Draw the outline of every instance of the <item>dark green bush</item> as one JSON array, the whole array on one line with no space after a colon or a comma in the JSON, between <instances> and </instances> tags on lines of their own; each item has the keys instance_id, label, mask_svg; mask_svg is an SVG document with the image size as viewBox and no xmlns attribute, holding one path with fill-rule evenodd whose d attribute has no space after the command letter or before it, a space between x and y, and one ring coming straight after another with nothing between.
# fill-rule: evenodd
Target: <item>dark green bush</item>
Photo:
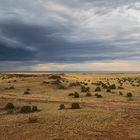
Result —
<instances>
[{"instance_id":1,"label":"dark green bush","mask_svg":"<svg viewBox=\"0 0 140 140\"><path fill-rule=\"evenodd\" d=\"M88 87L82 86L81 88L81 92L89 92L90 88Z\"/></svg>"},{"instance_id":2,"label":"dark green bush","mask_svg":"<svg viewBox=\"0 0 140 140\"><path fill-rule=\"evenodd\" d=\"M86 93L87 98L88 97L92 96L92 94L88 92L89 93Z\"/></svg>"},{"instance_id":3,"label":"dark green bush","mask_svg":"<svg viewBox=\"0 0 140 140\"><path fill-rule=\"evenodd\" d=\"M119 92L119 95L122 96L124 94L121 92Z\"/></svg>"},{"instance_id":4,"label":"dark green bush","mask_svg":"<svg viewBox=\"0 0 140 140\"><path fill-rule=\"evenodd\" d=\"M66 89L66 87L65 86L61 84L61 86L60 84L58 88L61 89Z\"/></svg>"},{"instance_id":5,"label":"dark green bush","mask_svg":"<svg viewBox=\"0 0 140 140\"><path fill-rule=\"evenodd\" d=\"M71 108L72 109L80 109L80 107L79 103L72 103Z\"/></svg>"},{"instance_id":6,"label":"dark green bush","mask_svg":"<svg viewBox=\"0 0 140 140\"><path fill-rule=\"evenodd\" d=\"M107 89L109 87L107 85L103 83L102 86L103 89Z\"/></svg>"},{"instance_id":7,"label":"dark green bush","mask_svg":"<svg viewBox=\"0 0 140 140\"><path fill-rule=\"evenodd\" d=\"M22 106L20 112L23 113L28 113L32 112L31 106L25 105L27 106Z\"/></svg>"},{"instance_id":8,"label":"dark green bush","mask_svg":"<svg viewBox=\"0 0 140 140\"><path fill-rule=\"evenodd\" d=\"M79 95L76 91L74 94L74 98L79 98Z\"/></svg>"},{"instance_id":9,"label":"dark green bush","mask_svg":"<svg viewBox=\"0 0 140 140\"><path fill-rule=\"evenodd\" d=\"M15 88L16 87L13 86L9 87L10 90L15 89Z\"/></svg>"},{"instance_id":10,"label":"dark green bush","mask_svg":"<svg viewBox=\"0 0 140 140\"><path fill-rule=\"evenodd\" d=\"M65 105L64 104L60 104L59 108L60 110L65 109Z\"/></svg>"},{"instance_id":11,"label":"dark green bush","mask_svg":"<svg viewBox=\"0 0 140 140\"><path fill-rule=\"evenodd\" d=\"M60 75L51 75L47 78L50 79L62 79Z\"/></svg>"},{"instance_id":12,"label":"dark green bush","mask_svg":"<svg viewBox=\"0 0 140 140\"><path fill-rule=\"evenodd\" d=\"M116 85L114 84L113 84L109 86L109 89L116 89Z\"/></svg>"},{"instance_id":13,"label":"dark green bush","mask_svg":"<svg viewBox=\"0 0 140 140\"><path fill-rule=\"evenodd\" d=\"M23 93L26 95L31 94L31 92L27 90Z\"/></svg>"},{"instance_id":14,"label":"dark green bush","mask_svg":"<svg viewBox=\"0 0 140 140\"><path fill-rule=\"evenodd\" d=\"M70 83L69 86L70 87L76 87L81 86L80 82L72 82L74 83Z\"/></svg>"},{"instance_id":15,"label":"dark green bush","mask_svg":"<svg viewBox=\"0 0 140 140\"><path fill-rule=\"evenodd\" d=\"M111 92L111 89L107 89L106 92Z\"/></svg>"},{"instance_id":16,"label":"dark green bush","mask_svg":"<svg viewBox=\"0 0 140 140\"><path fill-rule=\"evenodd\" d=\"M125 89L123 87L119 86L118 89Z\"/></svg>"},{"instance_id":17,"label":"dark green bush","mask_svg":"<svg viewBox=\"0 0 140 140\"><path fill-rule=\"evenodd\" d=\"M128 94L127 92L127 97L132 97L133 96L131 92L129 92Z\"/></svg>"},{"instance_id":18,"label":"dark green bush","mask_svg":"<svg viewBox=\"0 0 140 140\"><path fill-rule=\"evenodd\" d=\"M69 93L68 96L74 96L74 93Z\"/></svg>"},{"instance_id":19,"label":"dark green bush","mask_svg":"<svg viewBox=\"0 0 140 140\"><path fill-rule=\"evenodd\" d=\"M101 88L100 87L96 87L95 92L100 92L101 90Z\"/></svg>"},{"instance_id":20,"label":"dark green bush","mask_svg":"<svg viewBox=\"0 0 140 140\"><path fill-rule=\"evenodd\" d=\"M7 103L5 107L6 110L10 109L14 109L15 108L13 104L14 103Z\"/></svg>"},{"instance_id":21,"label":"dark green bush","mask_svg":"<svg viewBox=\"0 0 140 140\"><path fill-rule=\"evenodd\" d=\"M32 112L34 112L38 111L38 110L37 106L32 106Z\"/></svg>"},{"instance_id":22,"label":"dark green bush","mask_svg":"<svg viewBox=\"0 0 140 140\"><path fill-rule=\"evenodd\" d=\"M98 96L98 93L95 93L95 96Z\"/></svg>"},{"instance_id":23,"label":"dark green bush","mask_svg":"<svg viewBox=\"0 0 140 140\"><path fill-rule=\"evenodd\" d=\"M102 98L102 95L99 94L95 97L99 98Z\"/></svg>"}]
</instances>

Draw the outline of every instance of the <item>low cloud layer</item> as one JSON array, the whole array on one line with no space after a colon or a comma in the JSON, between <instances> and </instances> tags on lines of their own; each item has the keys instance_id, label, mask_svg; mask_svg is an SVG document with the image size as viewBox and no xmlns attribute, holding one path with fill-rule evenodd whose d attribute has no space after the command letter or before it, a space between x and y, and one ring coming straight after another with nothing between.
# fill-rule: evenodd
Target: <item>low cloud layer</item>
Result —
<instances>
[{"instance_id":1,"label":"low cloud layer","mask_svg":"<svg viewBox=\"0 0 140 140\"><path fill-rule=\"evenodd\" d=\"M65 0L27 0L22 1L20 0L0 0L0 62L1 66L0 70L55 70L76 70L76 68L70 69L71 65L77 66L78 64L77 70L85 70L84 65L87 66L86 70L112 70L110 63L125 62L130 65L132 64L139 64L140 58L140 4L139 0L117 0L119 1L111 0L73 0L69 1ZM101 64L105 63L108 68L96 66L92 68L88 64ZM115 70L121 70L118 64ZM135 70L139 70L137 66L133 65ZM9 65L4 65L4 62L11 64ZM130 68L126 68L126 70L131 70ZM51 64L55 65L52 68Z\"/></svg>"}]
</instances>

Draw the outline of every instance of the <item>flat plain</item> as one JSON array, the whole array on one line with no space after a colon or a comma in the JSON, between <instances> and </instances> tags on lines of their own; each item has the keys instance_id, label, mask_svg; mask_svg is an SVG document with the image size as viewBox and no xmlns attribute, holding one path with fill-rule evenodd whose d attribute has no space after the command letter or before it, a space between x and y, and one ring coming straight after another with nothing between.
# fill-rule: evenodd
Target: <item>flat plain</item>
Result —
<instances>
[{"instance_id":1,"label":"flat plain","mask_svg":"<svg viewBox=\"0 0 140 140\"><path fill-rule=\"evenodd\" d=\"M66 73L62 74L46 73L1 73L0 76L0 140L70 140L139 140L140 138L140 73L93 73ZM35 111L21 112L21 107L26 106L36 107ZM77 103L80 107L80 109L72 109L72 103ZM5 108L8 103L12 103L14 107Z\"/></svg>"}]
</instances>

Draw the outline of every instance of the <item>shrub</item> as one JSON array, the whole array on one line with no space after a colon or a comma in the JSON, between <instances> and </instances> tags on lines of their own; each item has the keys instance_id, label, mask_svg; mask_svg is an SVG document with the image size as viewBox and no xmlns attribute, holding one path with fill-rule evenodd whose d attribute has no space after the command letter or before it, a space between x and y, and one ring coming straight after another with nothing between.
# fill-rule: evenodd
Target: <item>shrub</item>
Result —
<instances>
[{"instance_id":1,"label":"shrub","mask_svg":"<svg viewBox=\"0 0 140 140\"><path fill-rule=\"evenodd\" d=\"M65 109L65 105L64 104L60 104L59 108L60 110Z\"/></svg>"},{"instance_id":2,"label":"shrub","mask_svg":"<svg viewBox=\"0 0 140 140\"><path fill-rule=\"evenodd\" d=\"M72 103L71 108L72 109L80 109L80 107L79 103Z\"/></svg>"},{"instance_id":3,"label":"shrub","mask_svg":"<svg viewBox=\"0 0 140 140\"><path fill-rule=\"evenodd\" d=\"M32 106L32 112L34 112L38 111L38 110L37 106Z\"/></svg>"},{"instance_id":4,"label":"shrub","mask_svg":"<svg viewBox=\"0 0 140 140\"><path fill-rule=\"evenodd\" d=\"M107 89L109 87L107 85L103 83L102 86L103 89Z\"/></svg>"},{"instance_id":5,"label":"shrub","mask_svg":"<svg viewBox=\"0 0 140 140\"><path fill-rule=\"evenodd\" d=\"M132 93L128 92L130 93L127 93L127 97L132 97Z\"/></svg>"},{"instance_id":6,"label":"shrub","mask_svg":"<svg viewBox=\"0 0 140 140\"><path fill-rule=\"evenodd\" d=\"M31 94L31 92L27 90L23 93L26 95Z\"/></svg>"},{"instance_id":7,"label":"shrub","mask_svg":"<svg viewBox=\"0 0 140 140\"><path fill-rule=\"evenodd\" d=\"M95 93L95 96L98 96L98 93Z\"/></svg>"},{"instance_id":8,"label":"shrub","mask_svg":"<svg viewBox=\"0 0 140 140\"><path fill-rule=\"evenodd\" d=\"M14 107L13 103L7 103L5 107L6 110L10 109L14 109Z\"/></svg>"},{"instance_id":9,"label":"shrub","mask_svg":"<svg viewBox=\"0 0 140 140\"><path fill-rule=\"evenodd\" d=\"M87 84L89 83L84 83L85 86L89 85Z\"/></svg>"},{"instance_id":10,"label":"shrub","mask_svg":"<svg viewBox=\"0 0 140 140\"><path fill-rule=\"evenodd\" d=\"M70 83L69 86L70 87L74 87L81 86L80 82L72 82L74 83Z\"/></svg>"},{"instance_id":11,"label":"shrub","mask_svg":"<svg viewBox=\"0 0 140 140\"><path fill-rule=\"evenodd\" d=\"M90 88L88 87L82 86L81 88L81 92L89 92Z\"/></svg>"},{"instance_id":12,"label":"shrub","mask_svg":"<svg viewBox=\"0 0 140 140\"><path fill-rule=\"evenodd\" d=\"M125 89L123 87L119 86L118 89Z\"/></svg>"},{"instance_id":13,"label":"shrub","mask_svg":"<svg viewBox=\"0 0 140 140\"><path fill-rule=\"evenodd\" d=\"M106 92L111 92L111 89L107 89Z\"/></svg>"},{"instance_id":14,"label":"shrub","mask_svg":"<svg viewBox=\"0 0 140 140\"><path fill-rule=\"evenodd\" d=\"M65 89L67 88L63 85L59 85L59 87L57 88L61 89Z\"/></svg>"},{"instance_id":15,"label":"shrub","mask_svg":"<svg viewBox=\"0 0 140 140\"><path fill-rule=\"evenodd\" d=\"M79 95L76 91L74 94L74 98L79 98Z\"/></svg>"},{"instance_id":16,"label":"shrub","mask_svg":"<svg viewBox=\"0 0 140 140\"><path fill-rule=\"evenodd\" d=\"M92 94L88 92L86 95L88 97L92 96Z\"/></svg>"},{"instance_id":17,"label":"shrub","mask_svg":"<svg viewBox=\"0 0 140 140\"><path fill-rule=\"evenodd\" d=\"M74 96L74 93L69 93L68 96Z\"/></svg>"},{"instance_id":18,"label":"shrub","mask_svg":"<svg viewBox=\"0 0 140 140\"><path fill-rule=\"evenodd\" d=\"M109 86L109 89L116 89L116 85L114 84L113 84Z\"/></svg>"},{"instance_id":19,"label":"shrub","mask_svg":"<svg viewBox=\"0 0 140 140\"><path fill-rule=\"evenodd\" d=\"M102 95L99 94L95 97L99 98L102 98Z\"/></svg>"},{"instance_id":20,"label":"shrub","mask_svg":"<svg viewBox=\"0 0 140 140\"><path fill-rule=\"evenodd\" d=\"M37 117L35 117L31 116L30 118L29 116L28 122L31 123L37 123L38 121Z\"/></svg>"},{"instance_id":21,"label":"shrub","mask_svg":"<svg viewBox=\"0 0 140 140\"><path fill-rule=\"evenodd\" d=\"M29 113L33 110L31 110L31 106L25 105L27 106L22 106L20 112L23 113Z\"/></svg>"},{"instance_id":22,"label":"shrub","mask_svg":"<svg viewBox=\"0 0 140 140\"><path fill-rule=\"evenodd\" d=\"M15 89L15 88L16 87L13 86L9 87L10 90Z\"/></svg>"},{"instance_id":23,"label":"shrub","mask_svg":"<svg viewBox=\"0 0 140 140\"><path fill-rule=\"evenodd\" d=\"M122 96L124 94L121 92L119 92L119 95Z\"/></svg>"},{"instance_id":24,"label":"shrub","mask_svg":"<svg viewBox=\"0 0 140 140\"><path fill-rule=\"evenodd\" d=\"M101 90L101 88L100 87L96 87L95 92L100 92Z\"/></svg>"},{"instance_id":25,"label":"shrub","mask_svg":"<svg viewBox=\"0 0 140 140\"><path fill-rule=\"evenodd\" d=\"M62 79L61 76L57 75L51 75L47 78L50 79Z\"/></svg>"}]
</instances>

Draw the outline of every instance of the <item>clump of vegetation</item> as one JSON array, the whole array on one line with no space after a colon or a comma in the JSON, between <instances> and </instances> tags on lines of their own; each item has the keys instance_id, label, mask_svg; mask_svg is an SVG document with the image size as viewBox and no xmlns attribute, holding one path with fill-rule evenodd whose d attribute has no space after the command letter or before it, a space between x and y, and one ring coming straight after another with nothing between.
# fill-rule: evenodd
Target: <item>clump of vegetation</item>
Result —
<instances>
[{"instance_id":1,"label":"clump of vegetation","mask_svg":"<svg viewBox=\"0 0 140 140\"><path fill-rule=\"evenodd\" d=\"M16 88L13 86L11 86L4 89L8 90L12 90Z\"/></svg>"},{"instance_id":2,"label":"clump of vegetation","mask_svg":"<svg viewBox=\"0 0 140 140\"><path fill-rule=\"evenodd\" d=\"M69 86L70 87L74 87L81 86L80 82L77 81L77 82L70 83Z\"/></svg>"},{"instance_id":3,"label":"clump of vegetation","mask_svg":"<svg viewBox=\"0 0 140 140\"><path fill-rule=\"evenodd\" d=\"M95 97L99 98L102 98L102 95L99 94Z\"/></svg>"},{"instance_id":4,"label":"clump of vegetation","mask_svg":"<svg viewBox=\"0 0 140 140\"><path fill-rule=\"evenodd\" d=\"M74 93L69 93L68 96L74 96Z\"/></svg>"},{"instance_id":5,"label":"clump of vegetation","mask_svg":"<svg viewBox=\"0 0 140 140\"><path fill-rule=\"evenodd\" d=\"M119 86L118 89L125 89L123 87Z\"/></svg>"},{"instance_id":6,"label":"clump of vegetation","mask_svg":"<svg viewBox=\"0 0 140 140\"><path fill-rule=\"evenodd\" d=\"M109 89L116 89L116 85L114 84L113 84L109 86Z\"/></svg>"},{"instance_id":7,"label":"clump of vegetation","mask_svg":"<svg viewBox=\"0 0 140 140\"><path fill-rule=\"evenodd\" d=\"M102 83L102 87L103 89L107 89L108 87L106 84Z\"/></svg>"},{"instance_id":8,"label":"clump of vegetation","mask_svg":"<svg viewBox=\"0 0 140 140\"><path fill-rule=\"evenodd\" d=\"M51 75L47 78L50 79L62 79L60 75Z\"/></svg>"},{"instance_id":9,"label":"clump of vegetation","mask_svg":"<svg viewBox=\"0 0 140 140\"><path fill-rule=\"evenodd\" d=\"M127 98L128 96L129 98L133 96L131 92L128 92L127 94Z\"/></svg>"},{"instance_id":10,"label":"clump of vegetation","mask_svg":"<svg viewBox=\"0 0 140 140\"><path fill-rule=\"evenodd\" d=\"M89 92L90 88L88 87L82 86L81 88L81 92Z\"/></svg>"},{"instance_id":11,"label":"clump of vegetation","mask_svg":"<svg viewBox=\"0 0 140 140\"><path fill-rule=\"evenodd\" d=\"M60 104L59 108L60 110L65 109L65 105L64 104Z\"/></svg>"},{"instance_id":12,"label":"clump of vegetation","mask_svg":"<svg viewBox=\"0 0 140 140\"><path fill-rule=\"evenodd\" d=\"M50 82L48 81L43 81L42 84L50 84Z\"/></svg>"},{"instance_id":13,"label":"clump of vegetation","mask_svg":"<svg viewBox=\"0 0 140 140\"><path fill-rule=\"evenodd\" d=\"M58 88L61 89L66 89L66 87L64 85L60 84Z\"/></svg>"},{"instance_id":14,"label":"clump of vegetation","mask_svg":"<svg viewBox=\"0 0 140 140\"><path fill-rule=\"evenodd\" d=\"M93 95L89 92L87 92L86 95L88 97L92 96Z\"/></svg>"},{"instance_id":15,"label":"clump of vegetation","mask_svg":"<svg viewBox=\"0 0 140 140\"><path fill-rule=\"evenodd\" d=\"M29 117L28 122L31 123L37 123L38 122L38 118L34 116L30 116L32 117Z\"/></svg>"},{"instance_id":16,"label":"clump of vegetation","mask_svg":"<svg viewBox=\"0 0 140 140\"><path fill-rule=\"evenodd\" d=\"M34 112L38 111L38 107L36 106L32 106L32 112Z\"/></svg>"},{"instance_id":17,"label":"clump of vegetation","mask_svg":"<svg viewBox=\"0 0 140 140\"><path fill-rule=\"evenodd\" d=\"M124 94L121 92L119 92L119 95L122 96Z\"/></svg>"},{"instance_id":18,"label":"clump of vegetation","mask_svg":"<svg viewBox=\"0 0 140 140\"><path fill-rule=\"evenodd\" d=\"M79 95L76 91L74 94L74 98L79 98Z\"/></svg>"},{"instance_id":19,"label":"clump of vegetation","mask_svg":"<svg viewBox=\"0 0 140 140\"><path fill-rule=\"evenodd\" d=\"M95 96L98 96L98 93L95 93Z\"/></svg>"},{"instance_id":20,"label":"clump of vegetation","mask_svg":"<svg viewBox=\"0 0 140 140\"><path fill-rule=\"evenodd\" d=\"M12 104L14 103L7 103L5 107L6 110L10 110L15 108L16 107Z\"/></svg>"},{"instance_id":21,"label":"clump of vegetation","mask_svg":"<svg viewBox=\"0 0 140 140\"><path fill-rule=\"evenodd\" d=\"M25 95L31 94L31 93L30 89L26 89L24 92Z\"/></svg>"},{"instance_id":22,"label":"clump of vegetation","mask_svg":"<svg viewBox=\"0 0 140 140\"><path fill-rule=\"evenodd\" d=\"M77 102L73 103L72 102L71 109L80 109L80 107L79 103L75 103Z\"/></svg>"},{"instance_id":23,"label":"clump of vegetation","mask_svg":"<svg viewBox=\"0 0 140 140\"><path fill-rule=\"evenodd\" d=\"M111 92L111 89L107 89L106 92Z\"/></svg>"},{"instance_id":24,"label":"clump of vegetation","mask_svg":"<svg viewBox=\"0 0 140 140\"><path fill-rule=\"evenodd\" d=\"M101 88L100 87L96 87L95 92L100 92L101 90Z\"/></svg>"},{"instance_id":25,"label":"clump of vegetation","mask_svg":"<svg viewBox=\"0 0 140 140\"><path fill-rule=\"evenodd\" d=\"M32 112L31 106L25 105L26 106L22 106L20 112L23 113L28 113Z\"/></svg>"}]
</instances>

